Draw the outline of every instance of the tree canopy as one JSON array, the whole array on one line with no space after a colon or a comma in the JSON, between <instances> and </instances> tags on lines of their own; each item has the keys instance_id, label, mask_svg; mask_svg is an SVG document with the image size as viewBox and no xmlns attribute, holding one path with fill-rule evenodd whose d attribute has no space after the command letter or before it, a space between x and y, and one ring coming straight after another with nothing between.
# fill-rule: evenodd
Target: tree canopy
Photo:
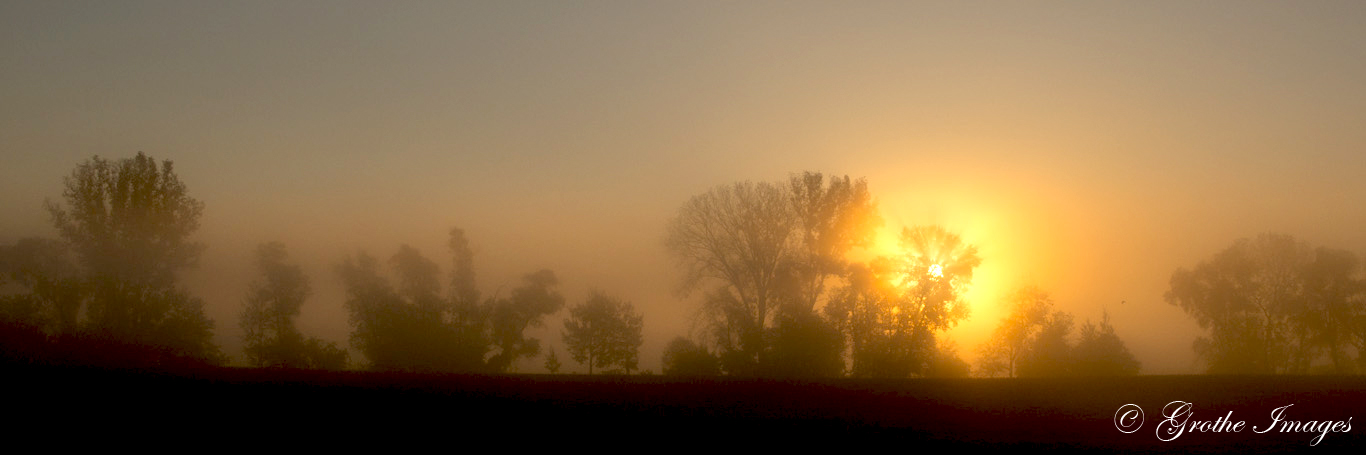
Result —
<instances>
[{"instance_id":1,"label":"tree canopy","mask_svg":"<svg viewBox=\"0 0 1366 455\"><path fill-rule=\"evenodd\" d=\"M89 293L85 324L88 330L121 342L160 347L171 355L219 361L222 357L212 340L212 322L202 312L202 302L177 286L177 274L195 264L203 248L189 238L198 228L204 204L190 196L168 161L158 162L139 152L135 157L111 162L97 156L81 164L66 178L63 196L66 206L50 202L47 206L55 226L68 247L75 253L82 272L81 281ZM74 305L68 300L61 312L67 325Z\"/></svg>"},{"instance_id":2,"label":"tree canopy","mask_svg":"<svg viewBox=\"0 0 1366 455\"><path fill-rule=\"evenodd\" d=\"M599 291L594 291L586 301L570 308L570 317L564 321L563 338L574 360L589 367L589 375L593 374L594 368L618 367L629 373L637 367L639 346L642 342L642 317L636 313L630 303L613 298Z\"/></svg>"}]
</instances>

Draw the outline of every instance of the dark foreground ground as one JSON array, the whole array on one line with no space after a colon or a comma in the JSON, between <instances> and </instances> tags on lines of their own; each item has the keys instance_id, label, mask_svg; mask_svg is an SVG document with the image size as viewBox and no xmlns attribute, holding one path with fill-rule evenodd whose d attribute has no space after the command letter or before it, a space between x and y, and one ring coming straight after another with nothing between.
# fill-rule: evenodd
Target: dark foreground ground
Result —
<instances>
[{"instance_id":1,"label":"dark foreground ground","mask_svg":"<svg viewBox=\"0 0 1366 455\"><path fill-rule=\"evenodd\" d=\"M1289 450L1338 452L1366 448L1366 406L1366 377L1318 377L1178 376L1093 379L836 380L796 381L729 379L684 379L658 376L596 377L558 375L475 376L293 371L212 368L165 372L7 365L3 376L8 396L6 433L12 436L61 433L128 443L171 434L199 441L254 441L299 444L392 441L400 446L438 441L451 452L465 451L473 441L496 441L499 447L561 446L610 447L649 451L675 446L726 448L738 442L756 446L834 443L859 445L892 443L899 453L948 448L1021 448L1244 453ZM1214 420L1231 414L1231 423L1246 422L1240 431L1160 434L1164 407L1177 400L1192 403L1189 421ZM1263 431L1273 423L1272 411L1286 405L1281 418L1310 424L1299 432ZM1129 403L1142 409L1143 417L1117 422L1132 433L1121 432L1115 419ZM1323 421L1342 422L1316 442ZM626 441L652 441L647 445L634 445Z\"/></svg>"}]
</instances>

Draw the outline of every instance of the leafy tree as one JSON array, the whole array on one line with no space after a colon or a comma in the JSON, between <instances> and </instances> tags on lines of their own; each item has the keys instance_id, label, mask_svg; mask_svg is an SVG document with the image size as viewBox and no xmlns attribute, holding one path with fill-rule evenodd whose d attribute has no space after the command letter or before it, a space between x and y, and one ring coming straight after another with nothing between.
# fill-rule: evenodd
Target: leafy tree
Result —
<instances>
[{"instance_id":1,"label":"leafy tree","mask_svg":"<svg viewBox=\"0 0 1366 455\"><path fill-rule=\"evenodd\" d=\"M732 374L762 374L765 369L784 369L761 364L761 358L773 358L767 342L783 338L772 332L785 321L806 321L817 315L814 310L826 296L827 279L845 274L847 250L869 241L876 220L875 209L863 180L852 181L847 177L831 178L808 172L779 183L741 183L719 186L686 202L669 225L666 245L685 273L683 291L705 290L703 314L711 328L726 371ZM830 346L811 346L814 355L830 350Z\"/></svg>"},{"instance_id":2,"label":"leafy tree","mask_svg":"<svg viewBox=\"0 0 1366 455\"><path fill-rule=\"evenodd\" d=\"M863 377L901 377L926 374L936 355L936 334L954 326L968 314L968 307L961 297L970 283L973 271L980 262L975 247L966 244L956 235L936 226L904 229L901 237L902 255L892 258L880 258L854 270L847 285L825 309L827 316L836 322L851 342L852 375Z\"/></svg>"},{"instance_id":3,"label":"leafy tree","mask_svg":"<svg viewBox=\"0 0 1366 455\"><path fill-rule=\"evenodd\" d=\"M558 312L564 306L564 298L554 289L558 284L558 280L552 271L543 269L525 276L523 285L513 290L510 298L494 300L491 304L491 329L493 344L496 350L493 356L489 358L488 363L495 371L506 372L519 357L535 357L539 352L539 339L525 337L524 332L528 327L540 327L545 316Z\"/></svg>"},{"instance_id":4,"label":"leafy tree","mask_svg":"<svg viewBox=\"0 0 1366 455\"><path fill-rule=\"evenodd\" d=\"M1192 269L1178 269L1172 276L1170 289L1164 296L1169 303L1180 307L1208 333L1196 340L1194 347L1213 373L1305 373L1322 345L1341 343L1338 332L1353 309L1346 290L1350 289L1349 263L1334 267L1323 263L1324 269L1312 281L1305 276L1316 262L1315 253L1309 246L1287 235L1266 234L1253 239L1243 239Z\"/></svg>"},{"instance_id":5,"label":"leafy tree","mask_svg":"<svg viewBox=\"0 0 1366 455\"><path fill-rule=\"evenodd\" d=\"M198 227L203 204L189 196L168 160L160 164L140 152L136 157L112 162L95 157L78 166L65 181L64 206L49 202L48 206L54 225L78 258L91 296L87 312L87 326L95 332L119 341L161 347L172 355L219 361L223 358L211 339L212 322L204 316L201 302L176 286L176 273L194 265L203 247L188 238Z\"/></svg>"},{"instance_id":6,"label":"leafy tree","mask_svg":"<svg viewBox=\"0 0 1366 455\"><path fill-rule=\"evenodd\" d=\"M679 376L715 376L721 373L719 359L704 348L683 337L677 337L669 343L664 352L662 362L664 375Z\"/></svg>"},{"instance_id":7,"label":"leafy tree","mask_svg":"<svg viewBox=\"0 0 1366 455\"><path fill-rule=\"evenodd\" d=\"M667 245L686 273L684 289L693 290L710 280L719 284L708 295L707 312L718 315L726 327L717 333L720 349L755 363L763 346L763 329L769 325L779 303L782 264L787 255L795 220L781 185L745 182L715 188L688 201L670 224Z\"/></svg>"},{"instance_id":8,"label":"leafy tree","mask_svg":"<svg viewBox=\"0 0 1366 455\"><path fill-rule=\"evenodd\" d=\"M240 323L245 335L245 352L250 363L257 367L274 366L291 368L344 369L349 356L345 351L332 343L313 338L305 339L293 323L310 292L309 281L298 266L286 263L287 255L284 245L277 242L262 244L257 251L257 264L264 280L253 283L247 297Z\"/></svg>"},{"instance_id":9,"label":"leafy tree","mask_svg":"<svg viewBox=\"0 0 1366 455\"><path fill-rule=\"evenodd\" d=\"M563 339L575 361L588 365L590 376L595 367L619 367L628 372L636 368L639 347L642 342L642 317L634 312L632 304L608 296L599 291L594 291L584 303L570 308L570 316L564 323Z\"/></svg>"},{"instance_id":10,"label":"leafy tree","mask_svg":"<svg viewBox=\"0 0 1366 455\"><path fill-rule=\"evenodd\" d=\"M834 176L827 178L819 173L806 172L790 176L787 186L789 206L795 220L793 234L795 245L791 252L792 258L785 267L791 276L795 295L787 301L789 317L798 317L815 314L815 309L827 295L825 290L830 278L843 276L848 273L849 262L845 257L850 250L868 245L881 220L864 179L852 180L847 176Z\"/></svg>"}]
</instances>

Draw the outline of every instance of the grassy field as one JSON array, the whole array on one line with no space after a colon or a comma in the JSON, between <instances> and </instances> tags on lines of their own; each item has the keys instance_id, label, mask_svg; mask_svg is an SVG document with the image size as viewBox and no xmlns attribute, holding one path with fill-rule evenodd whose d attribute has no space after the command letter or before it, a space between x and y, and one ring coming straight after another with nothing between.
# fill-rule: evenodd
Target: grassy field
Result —
<instances>
[{"instance_id":1,"label":"grassy field","mask_svg":"<svg viewBox=\"0 0 1366 455\"><path fill-rule=\"evenodd\" d=\"M156 428L191 435L232 439L266 432L304 441L323 437L414 442L428 438L478 437L525 445L621 444L625 441L654 441L644 450L677 444L702 447L735 443L784 446L825 443L892 444L912 452L927 448L985 447L990 448L1100 449L1109 451L1254 452L1290 450L1343 451L1366 447L1356 417L1366 403L1366 377L1310 376L1161 376L1118 378L1062 379L859 380L851 379L786 381L750 379L544 375L476 376L209 368L162 372L9 365L4 376L12 393L10 415L31 416L11 426L11 431L44 430L53 422L98 422L95 428L113 435ZM1184 434L1162 433L1164 408L1174 401L1191 402ZM1272 411L1283 406L1281 419L1303 423L1298 431L1264 430L1273 423ZM1202 428L1190 423L1221 418L1244 427ZM1119 408L1131 404L1142 408L1143 419L1126 418Z\"/></svg>"}]
</instances>

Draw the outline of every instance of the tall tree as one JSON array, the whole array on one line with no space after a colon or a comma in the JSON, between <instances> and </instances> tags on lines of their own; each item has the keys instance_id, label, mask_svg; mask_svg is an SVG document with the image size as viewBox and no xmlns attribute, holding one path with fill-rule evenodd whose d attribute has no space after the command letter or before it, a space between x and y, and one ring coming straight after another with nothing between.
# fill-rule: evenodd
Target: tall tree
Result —
<instances>
[{"instance_id":1,"label":"tall tree","mask_svg":"<svg viewBox=\"0 0 1366 455\"><path fill-rule=\"evenodd\" d=\"M570 316L564 323L563 339L575 361L588 365L590 376L596 367L607 368L615 366L629 372L637 367L639 346L642 342L642 317L634 312L632 304L608 296L599 291L593 291L587 301L570 308Z\"/></svg>"},{"instance_id":2,"label":"tall tree","mask_svg":"<svg viewBox=\"0 0 1366 455\"><path fill-rule=\"evenodd\" d=\"M787 191L795 222L794 239L796 243L788 269L793 276L795 297L790 300L789 312L793 317L811 314L827 295L826 288L831 277L842 277L848 273L849 260L845 257L853 249L867 246L881 221L864 179L852 180L847 176L834 176L827 178L821 173L806 172L789 177Z\"/></svg>"},{"instance_id":3,"label":"tall tree","mask_svg":"<svg viewBox=\"0 0 1366 455\"><path fill-rule=\"evenodd\" d=\"M782 187L775 184L744 182L714 188L689 200L670 224L666 244L685 272L684 291L696 290L711 281L718 285L707 294L710 313L720 314L728 328L717 342L723 350L756 365L763 346L763 329L769 326L779 302L782 266L790 254L792 231L795 220Z\"/></svg>"},{"instance_id":4,"label":"tall tree","mask_svg":"<svg viewBox=\"0 0 1366 455\"><path fill-rule=\"evenodd\" d=\"M84 282L90 286L91 298L87 313L89 329L121 341L162 347L174 355L221 361L221 355L212 341L212 322L203 314L201 301L177 287L177 274L195 264L203 247L188 238L198 227L204 204L190 197L169 161L158 162L139 152L136 157L112 162L95 157L79 165L65 181L64 206L49 202L48 209L59 233L77 255L85 273Z\"/></svg>"},{"instance_id":5,"label":"tall tree","mask_svg":"<svg viewBox=\"0 0 1366 455\"><path fill-rule=\"evenodd\" d=\"M828 296L828 280L846 274L845 254L853 247L866 244L878 219L864 182L846 177L830 178L809 171L778 183L745 182L719 186L686 202L669 225L665 244L685 272L683 292L704 291L703 315L711 325L725 370L731 374L762 373L767 366L761 365L770 341L785 339L775 332L783 324L806 324L819 317L814 311ZM821 352L830 350L825 346L808 346ZM802 330L796 326L784 333ZM789 356L768 356L771 360Z\"/></svg>"},{"instance_id":6,"label":"tall tree","mask_svg":"<svg viewBox=\"0 0 1366 455\"><path fill-rule=\"evenodd\" d=\"M344 369L349 355L335 344L314 338L306 338L296 329L295 320L304 302L311 292L307 277L297 265L287 263L287 255L284 245L277 241L260 245L257 250L257 265L264 279L252 284L245 302L240 324L244 332L244 350L249 362L257 367L274 366L291 368Z\"/></svg>"}]
</instances>

